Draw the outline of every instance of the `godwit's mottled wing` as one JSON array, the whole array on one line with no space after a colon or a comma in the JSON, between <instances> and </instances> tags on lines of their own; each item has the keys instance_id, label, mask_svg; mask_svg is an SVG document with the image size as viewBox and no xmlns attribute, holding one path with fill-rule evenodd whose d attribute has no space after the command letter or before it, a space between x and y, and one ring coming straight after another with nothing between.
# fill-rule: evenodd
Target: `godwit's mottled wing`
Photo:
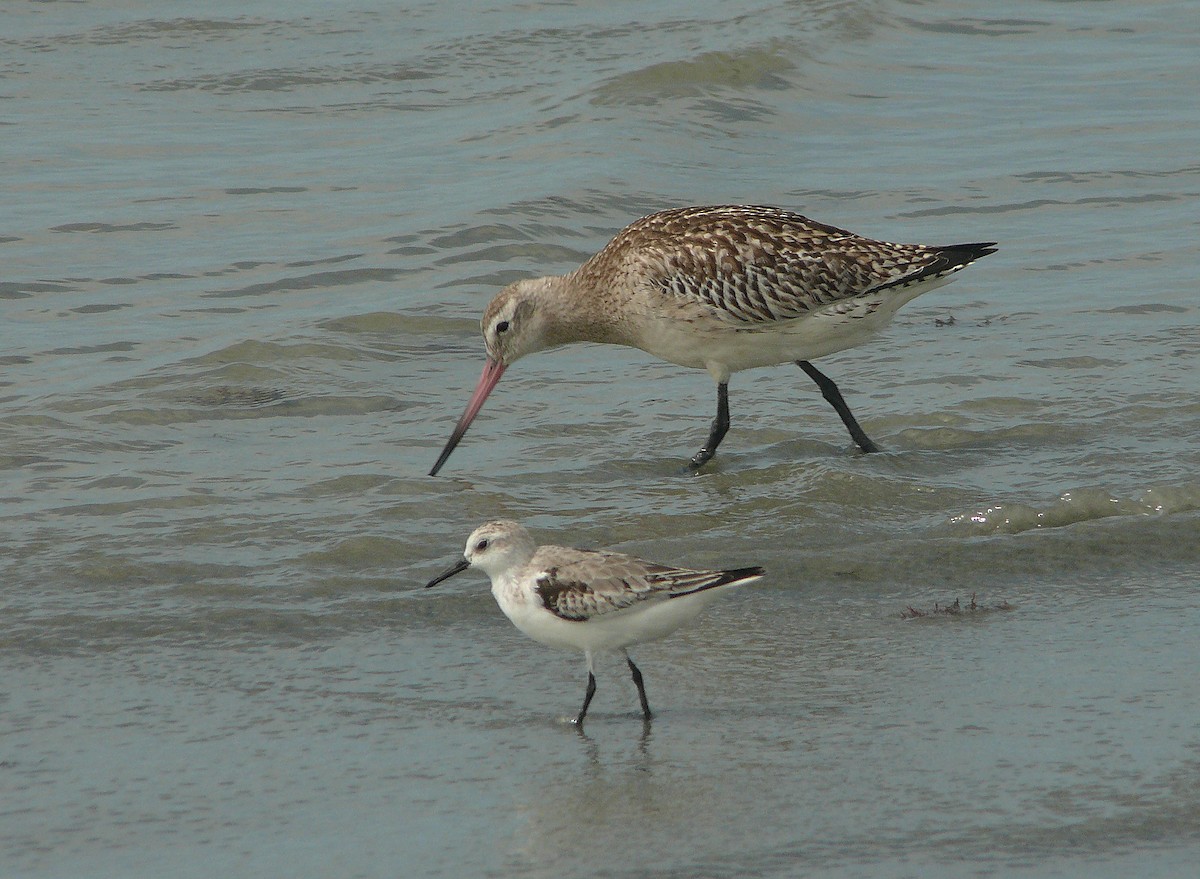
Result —
<instances>
[{"instance_id":1,"label":"godwit's mottled wing","mask_svg":"<svg viewBox=\"0 0 1200 879\"><path fill-rule=\"evenodd\" d=\"M801 215L769 206L724 206L680 208L651 215L631 224L592 260L598 268L650 277L663 295L704 304L723 320L751 325L790 320L829 305L887 289L908 286L956 271L995 249L988 243L939 247L881 242L811 220Z\"/></svg>"},{"instance_id":2,"label":"godwit's mottled wing","mask_svg":"<svg viewBox=\"0 0 1200 879\"><path fill-rule=\"evenodd\" d=\"M722 571L700 571L676 568L644 561L618 553L588 551L554 546L540 548L532 562L536 591L546 609L565 620L584 621L608 614L618 613L646 601L664 600L727 584L756 578L763 573L761 567Z\"/></svg>"}]
</instances>

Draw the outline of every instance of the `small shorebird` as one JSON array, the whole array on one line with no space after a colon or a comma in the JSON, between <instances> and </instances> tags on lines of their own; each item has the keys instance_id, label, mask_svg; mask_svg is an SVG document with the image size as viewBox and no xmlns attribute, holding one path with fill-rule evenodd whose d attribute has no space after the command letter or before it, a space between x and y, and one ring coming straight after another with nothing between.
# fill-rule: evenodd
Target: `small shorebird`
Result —
<instances>
[{"instance_id":1,"label":"small shorebird","mask_svg":"<svg viewBox=\"0 0 1200 879\"><path fill-rule=\"evenodd\" d=\"M729 427L728 381L734 371L794 361L818 386L864 453L879 450L855 420L835 383L808 361L858 345L886 325L901 306L922 293L949 281L951 275L994 250L993 242L937 246L889 243L873 240L774 207L725 205L667 210L636 220L584 264L568 274L517 281L501 290L488 305L481 321L487 358L479 383L430 474L437 475L508 366L525 355L571 342L588 341L632 346L684 367L706 369L718 385L717 413L705 444L688 464L694 471L711 459Z\"/></svg>"},{"instance_id":2,"label":"small shorebird","mask_svg":"<svg viewBox=\"0 0 1200 879\"><path fill-rule=\"evenodd\" d=\"M584 651L589 673L584 702L574 722L582 724L596 689L593 654L602 651L618 651L624 656L636 686L645 720L652 718L640 670L629 656L628 646L663 638L697 616L703 608L728 588L755 581L765 573L760 566L720 571L691 570L653 563L615 552L583 550L553 545L537 546L524 526L512 521L492 521L479 526L468 538L463 559L429 582L426 589L470 567L478 567L490 577L492 593L503 612L515 626L531 638L550 646Z\"/></svg>"}]
</instances>

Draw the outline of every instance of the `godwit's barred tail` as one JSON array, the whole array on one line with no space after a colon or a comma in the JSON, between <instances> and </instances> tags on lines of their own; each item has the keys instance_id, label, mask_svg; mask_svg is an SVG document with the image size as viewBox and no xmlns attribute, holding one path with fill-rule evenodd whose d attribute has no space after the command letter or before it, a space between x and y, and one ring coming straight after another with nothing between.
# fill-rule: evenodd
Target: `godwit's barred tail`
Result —
<instances>
[{"instance_id":1,"label":"godwit's barred tail","mask_svg":"<svg viewBox=\"0 0 1200 879\"><path fill-rule=\"evenodd\" d=\"M725 205L668 210L644 217L622 230L606 247L570 274L518 281L501 290L488 305L481 322L488 357L478 385L430 475L435 475L454 449L507 367L523 355L579 340L632 346L682 366L706 369L718 384L718 409L708 437L689 465L695 470L710 460L729 427L727 384L734 371L795 361L818 385L864 453L878 448L859 426L834 382L808 361L860 344L888 323L901 306L919 294L947 282L952 274L995 250L994 242L937 246L879 242L774 207Z\"/></svg>"},{"instance_id":2,"label":"godwit's barred tail","mask_svg":"<svg viewBox=\"0 0 1200 879\"><path fill-rule=\"evenodd\" d=\"M628 654L628 646L665 637L697 616L704 607L728 589L754 581L763 576L763 568L751 567L729 570L693 570L647 562L624 554L548 545L538 547L524 527L513 521L493 521L480 526L468 538L463 559L426 584L432 586L470 567L480 567L490 578L495 599L506 616L526 635L546 645L583 651L589 669L585 699L574 723L582 724L595 692L594 653L615 650L624 656L636 686L644 719L652 717L641 672Z\"/></svg>"}]
</instances>

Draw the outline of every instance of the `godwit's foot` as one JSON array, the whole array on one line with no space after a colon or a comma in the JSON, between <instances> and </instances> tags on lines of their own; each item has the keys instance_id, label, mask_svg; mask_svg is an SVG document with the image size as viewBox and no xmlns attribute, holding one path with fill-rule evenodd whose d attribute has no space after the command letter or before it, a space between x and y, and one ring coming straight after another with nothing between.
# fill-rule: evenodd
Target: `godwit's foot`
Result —
<instances>
[{"instance_id":1,"label":"godwit's foot","mask_svg":"<svg viewBox=\"0 0 1200 879\"><path fill-rule=\"evenodd\" d=\"M718 403L717 412L711 426L709 435L703 447L691 458L688 467L693 473L709 461L714 455L718 446L728 431L730 424L728 401L728 382L718 383Z\"/></svg>"},{"instance_id":2,"label":"godwit's foot","mask_svg":"<svg viewBox=\"0 0 1200 879\"><path fill-rule=\"evenodd\" d=\"M865 454L881 451L879 447L866 435L846 403L835 382L807 361L799 360L795 362L819 387L825 400L830 403L841 418L852 438Z\"/></svg>"}]
</instances>

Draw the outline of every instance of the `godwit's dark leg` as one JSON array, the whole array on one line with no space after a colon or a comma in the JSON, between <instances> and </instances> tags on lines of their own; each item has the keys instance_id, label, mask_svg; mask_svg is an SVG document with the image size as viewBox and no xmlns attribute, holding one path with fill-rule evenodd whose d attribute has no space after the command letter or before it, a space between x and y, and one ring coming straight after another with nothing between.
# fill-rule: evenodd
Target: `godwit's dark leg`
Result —
<instances>
[{"instance_id":1,"label":"godwit's dark leg","mask_svg":"<svg viewBox=\"0 0 1200 879\"><path fill-rule=\"evenodd\" d=\"M704 445L689 462L690 469L697 470L712 458L718 446L728 431L730 424L728 401L728 386L727 382L718 383L718 404L716 416L712 423L709 435Z\"/></svg>"},{"instance_id":2,"label":"godwit's dark leg","mask_svg":"<svg viewBox=\"0 0 1200 879\"><path fill-rule=\"evenodd\" d=\"M580 716L575 718L575 725L580 725L583 721L583 716L588 713L588 707L592 702L592 698L596 693L596 676L592 674L592 669L588 669L588 692L583 694L583 706L580 710Z\"/></svg>"},{"instance_id":3,"label":"godwit's dark leg","mask_svg":"<svg viewBox=\"0 0 1200 879\"><path fill-rule=\"evenodd\" d=\"M637 688L644 719L649 720L652 716L645 690L642 673L626 651L625 656L628 665L630 669L632 678Z\"/></svg>"},{"instance_id":4,"label":"godwit's dark leg","mask_svg":"<svg viewBox=\"0 0 1200 879\"><path fill-rule=\"evenodd\" d=\"M795 363L818 385L824 398L838 413L853 439L865 454L880 451L879 447L865 434L847 405L835 382L807 361L799 360Z\"/></svg>"}]
</instances>

